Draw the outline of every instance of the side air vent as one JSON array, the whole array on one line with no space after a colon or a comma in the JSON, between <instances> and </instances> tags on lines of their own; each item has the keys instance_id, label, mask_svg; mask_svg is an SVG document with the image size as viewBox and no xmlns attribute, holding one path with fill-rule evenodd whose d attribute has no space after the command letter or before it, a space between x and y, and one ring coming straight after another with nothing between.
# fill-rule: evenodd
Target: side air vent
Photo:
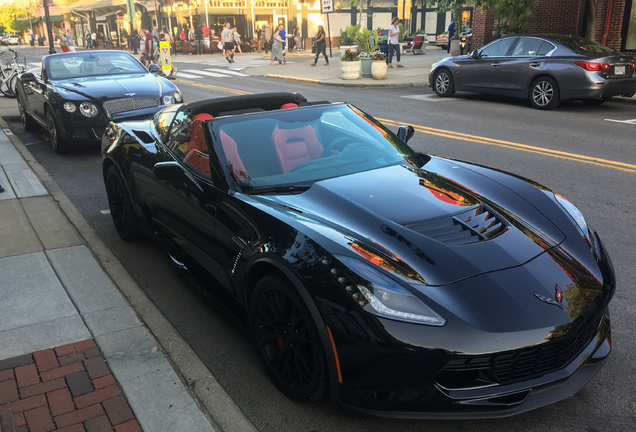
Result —
<instances>
[{"instance_id":1,"label":"side air vent","mask_svg":"<svg viewBox=\"0 0 636 432\"><path fill-rule=\"evenodd\" d=\"M475 205L461 213L450 217L419 222L405 226L408 228L442 243L456 245L469 244L491 239L502 233L506 230L505 224L491 212L481 205Z\"/></svg>"}]
</instances>

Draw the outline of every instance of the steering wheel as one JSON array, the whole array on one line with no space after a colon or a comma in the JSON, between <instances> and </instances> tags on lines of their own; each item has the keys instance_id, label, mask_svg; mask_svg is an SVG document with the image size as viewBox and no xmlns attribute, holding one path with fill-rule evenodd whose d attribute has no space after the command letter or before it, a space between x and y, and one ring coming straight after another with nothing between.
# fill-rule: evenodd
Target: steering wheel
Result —
<instances>
[{"instance_id":1,"label":"steering wheel","mask_svg":"<svg viewBox=\"0 0 636 432\"><path fill-rule=\"evenodd\" d=\"M342 136L344 137L339 137L330 142L324 149L321 155L321 158L328 157L332 155L334 151L342 151L346 146L350 144L355 143L352 138L347 136Z\"/></svg>"},{"instance_id":2,"label":"steering wheel","mask_svg":"<svg viewBox=\"0 0 636 432\"><path fill-rule=\"evenodd\" d=\"M121 67L114 67L107 71L109 72L106 73L112 73L121 72L125 71L125 69Z\"/></svg>"}]
</instances>

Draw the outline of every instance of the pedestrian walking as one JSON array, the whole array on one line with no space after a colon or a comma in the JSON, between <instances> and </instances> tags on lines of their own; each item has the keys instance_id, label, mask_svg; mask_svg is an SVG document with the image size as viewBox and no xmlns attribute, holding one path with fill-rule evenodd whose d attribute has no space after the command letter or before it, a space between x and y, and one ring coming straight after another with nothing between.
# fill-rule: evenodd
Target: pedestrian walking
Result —
<instances>
[{"instance_id":1,"label":"pedestrian walking","mask_svg":"<svg viewBox=\"0 0 636 432\"><path fill-rule=\"evenodd\" d=\"M76 50L75 47L75 43L71 33L71 31L69 28L65 37L66 39L66 45L68 49L68 51L73 52L77 51Z\"/></svg>"},{"instance_id":2,"label":"pedestrian walking","mask_svg":"<svg viewBox=\"0 0 636 432\"><path fill-rule=\"evenodd\" d=\"M325 66L329 66L329 59L326 54L326 37L323 25L318 25L317 30L317 34L314 42L315 52L315 56L314 63L310 65L315 67L321 52L326 60Z\"/></svg>"},{"instance_id":3,"label":"pedestrian walking","mask_svg":"<svg viewBox=\"0 0 636 432\"><path fill-rule=\"evenodd\" d=\"M283 55L283 39L281 35L281 30L279 27L274 34L273 38L273 42L271 50L271 56L270 60L272 66L275 60L280 64L287 64Z\"/></svg>"},{"instance_id":4,"label":"pedestrian walking","mask_svg":"<svg viewBox=\"0 0 636 432\"><path fill-rule=\"evenodd\" d=\"M204 52L210 48L210 30L206 23L204 22L202 26L203 38L204 48Z\"/></svg>"},{"instance_id":5,"label":"pedestrian walking","mask_svg":"<svg viewBox=\"0 0 636 432\"><path fill-rule=\"evenodd\" d=\"M257 51L258 53L262 53L262 29L257 25L256 29L257 45Z\"/></svg>"},{"instance_id":6,"label":"pedestrian walking","mask_svg":"<svg viewBox=\"0 0 636 432\"><path fill-rule=\"evenodd\" d=\"M229 63L234 63L234 35L230 27L230 23L227 22L222 32L221 37L223 44L223 49L225 53L226 58Z\"/></svg>"},{"instance_id":7,"label":"pedestrian walking","mask_svg":"<svg viewBox=\"0 0 636 432\"><path fill-rule=\"evenodd\" d=\"M391 26L389 32L388 51L388 55L387 62L389 68L393 68L392 64L392 60L394 51L396 52L397 62L397 68L402 68L403 67L400 62L400 54L401 52L399 42L399 37L401 33L399 26L400 19L398 17L394 17L392 21Z\"/></svg>"},{"instance_id":8,"label":"pedestrian walking","mask_svg":"<svg viewBox=\"0 0 636 432\"><path fill-rule=\"evenodd\" d=\"M240 55L243 55L241 47L241 39L240 35L237 31L237 28L233 26L232 30L234 37L235 49L239 49L238 50L240 53Z\"/></svg>"},{"instance_id":9,"label":"pedestrian walking","mask_svg":"<svg viewBox=\"0 0 636 432\"><path fill-rule=\"evenodd\" d=\"M92 45L91 32L89 31L87 31L85 35L86 43L86 49L92 49Z\"/></svg>"},{"instance_id":10,"label":"pedestrian walking","mask_svg":"<svg viewBox=\"0 0 636 432\"><path fill-rule=\"evenodd\" d=\"M197 27L194 32L195 33L196 45L196 49L195 54L200 55L202 55L204 51L203 32L202 25L201 27Z\"/></svg>"}]
</instances>

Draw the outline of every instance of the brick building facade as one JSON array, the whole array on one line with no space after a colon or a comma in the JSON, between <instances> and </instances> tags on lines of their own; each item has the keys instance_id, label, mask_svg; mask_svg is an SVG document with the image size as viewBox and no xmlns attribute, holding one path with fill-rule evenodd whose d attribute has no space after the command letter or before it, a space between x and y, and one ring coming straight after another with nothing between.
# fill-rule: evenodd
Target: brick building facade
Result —
<instances>
[{"instance_id":1,"label":"brick building facade","mask_svg":"<svg viewBox=\"0 0 636 432\"><path fill-rule=\"evenodd\" d=\"M627 26L636 26L636 23L629 19L630 9L627 8L636 0L598 0L596 11L594 15L586 11L586 0L536 0L534 4L535 8L535 14L528 24L528 33L556 33L586 36L615 50L631 54L636 53L636 48L626 44ZM473 37L471 41L471 49L476 49L493 40L492 32L495 24L494 14L492 10L487 12L477 9L473 17ZM587 26L590 22L594 23L594 34L588 34ZM611 18L607 21L608 13Z\"/></svg>"}]
</instances>

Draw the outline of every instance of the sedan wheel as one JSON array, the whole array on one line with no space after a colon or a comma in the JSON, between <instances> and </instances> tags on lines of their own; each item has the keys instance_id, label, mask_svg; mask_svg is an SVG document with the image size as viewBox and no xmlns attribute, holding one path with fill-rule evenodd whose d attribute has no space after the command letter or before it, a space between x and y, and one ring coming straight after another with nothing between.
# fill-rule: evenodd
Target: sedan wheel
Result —
<instances>
[{"instance_id":1,"label":"sedan wheel","mask_svg":"<svg viewBox=\"0 0 636 432\"><path fill-rule=\"evenodd\" d=\"M555 80L549 77L541 77L534 82L531 88L530 97L529 99L532 106L537 109L547 110L555 108L559 105L559 92L557 84Z\"/></svg>"},{"instance_id":2,"label":"sedan wheel","mask_svg":"<svg viewBox=\"0 0 636 432\"><path fill-rule=\"evenodd\" d=\"M59 136L59 128L52 112L49 107L46 110L46 122L48 131L49 139L53 148L56 153L61 154L68 152L68 146L66 142Z\"/></svg>"},{"instance_id":3,"label":"sedan wheel","mask_svg":"<svg viewBox=\"0 0 636 432\"><path fill-rule=\"evenodd\" d=\"M140 230L132 202L124 182L116 167L112 166L107 170L106 181L106 189L110 212L113 222L120 237L125 241L133 241L137 240L141 237Z\"/></svg>"},{"instance_id":4,"label":"sedan wheel","mask_svg":"<svg viewBox=\"0 0 636 432\"><path fill-rule=\"evenodd\" d=\"M26 131L32 131L36 129L37 125L35 121L31 115L27 113L20 98L19 93L17 96L18 108L21 120L23 126Z\"/></svg>"},{"instance_id":5,"label":"sedan wheel","mask_svg":"<svg viewBox=\"0 0 636 432\"><path fill-rule=\"evenodd\" d=\"M326 363L318 333L310 313L301 298L288 282L274 276L267 276L258 283L252 298L251 313L255 336L262 358L269 374L276 385L284 394L293 399L301 401L318 400L325 394L327 386L326 371Z\"/></svg>"},{"instance_id":6,"label":"sedan wheel","mask_svg":"<svg viewBox=\"0 0 636 432\"><path fill-rule=\"evenodd\" d=\"M434 90L436 94L440 97L449 97L453 95L455 91L454 90L453 79L451 74L448 70L444 69L435 75L434 84Z\"/></svg>"}]
</instances>

